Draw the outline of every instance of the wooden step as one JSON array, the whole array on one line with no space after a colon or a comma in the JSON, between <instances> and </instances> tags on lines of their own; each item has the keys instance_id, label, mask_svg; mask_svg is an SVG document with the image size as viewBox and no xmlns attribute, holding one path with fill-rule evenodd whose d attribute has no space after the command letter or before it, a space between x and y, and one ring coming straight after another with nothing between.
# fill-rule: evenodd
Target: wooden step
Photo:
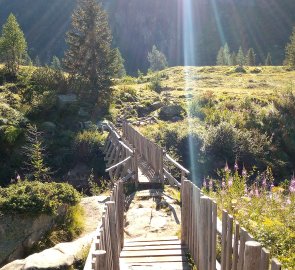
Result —
<instances>
[{"instance_id":1,"label":"wooden step","mask_svg":"<svg viewBox=\"0 0 295 270\"><path fill-rule=\"evenodd\" d=\"M126 238L125 243L136 242L149 242L158 241L156 242L161 241L172 241L179 240L177 236L168 236L164 237L150 238L143 238L127 239Z\"/></svg>"},{"instance_id":2,"label":"wooden step","mask_svg":"<svg viewBox=\"0 0 295 270\"><path fill-rule=\"evenodd\" d=\"M162 250L140 250L124 251L124 249L121 253L121 258L138 257L153 257L172 256L185 256L186 252L182 249L168 249L164 250L164 249Z\"/></svg>"},{"instance_id":3,"label":"wooden step","mask_svg":"<svg viewBox=\"0 0 295 270\"><path fill-rule=\"evenodd\" d=\"M149 270L191 270L191 267L185 262L157 262L155 263L130 263L122 264L121 270L129 269L136 270L148 269Z\"/></svg>"},{"instance_id":4,"label":"wooden step","mask_svg":"<svg viewBox=\"0 0 295 270\"><path fill-rule=\"evenodd\" d=\"M154 241L138 242L129 242L124 244L124 247L141 246L152 246L169 245L179 245L182 243L178 240L174 240L176 241Z\"/></svg>"},{"instance_id":5,"label":"wooden step","mask_svg":"<svg viewBox=\"0 0 295 270\"><path fill-rule=\"evenodd\" d=\"M123 250L126 251L150 250L163 250L180 249L184 249L186 248L179 244L171 245L167 244L167 245L150 245L130 246L125 246Z\"/></svg>"},{"instance_id":6,"label":"wooden step","mask_svg":"<svg viewBox=\"0 0 295 270\"><path fill-rule=\"evenodd\" d=\"M154 257L131 257L123 258L119 259L121 260L125 263L148 263L167 262L187 262L187 260L185 256L156 256Z\"/></svg>"}]
</instances>

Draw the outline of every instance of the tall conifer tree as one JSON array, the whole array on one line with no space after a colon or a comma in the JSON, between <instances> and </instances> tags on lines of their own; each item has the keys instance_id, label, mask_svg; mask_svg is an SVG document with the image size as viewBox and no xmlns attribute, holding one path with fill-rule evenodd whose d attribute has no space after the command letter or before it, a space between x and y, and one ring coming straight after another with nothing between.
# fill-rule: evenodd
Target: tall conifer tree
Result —
<instances>
[{"instance_id":1,"label":"tall conifer tree","mask_svg":"<svg viewBox=\"0 0 295 270\"><path fill-rule=\"evenodd\" d=\"M272 66L272 58L270 53L268 53L265 61L265 65L268 66Z\"/></svg>"},{"instance_id":2,"label":"tall conifer tree","mask_svg":"<svg viewBox=\"0 0 295 270\"><path fill-rule=\"evenodd\" d=\"M78 5L72 16L72 22L71 29L67 34L67 40L68 49L65 55L64 66L71 76L76 77L81 77L89 83L88 91L80 93L103 105L107 105L110 97L111 78L113 75L113 67L112 63L114 58L114 54L111 48L112 37L106 13L103 11L101 6L94 0L79 0Z\"/></svg>"},{"instance_id":3,"label":"tall conifer tree","mask_svg":"<svg viewBox=\"0 0 295 270\"><path fill-rule=\"evenodd\" d=\"M293 31L290 37L290 41L287 45L285 51L285 59L284 63L287 65L292 67L295 68L295 28L294 26Z\"/></svg>"},{"instance_id":4,"label":"tall conifer tree","mask_svg":"<svg viewBox=\"0 0 295 270\"><path fill-rule=\"evenodd\" d=\"M249 66L255 66L256 62L256 56L253 48L250 48L247 53L246 60L246 64Z\"/></svg>"},{"instance_id":5,"label":"tall conifer tree","mask_svg":"<svg viewBox=\"0 0 295 270\"><path fill-rule=\"evenodd\" d=\"M239 66L243 66L245 62L245 59L242 47L240 47L238 52L237 54L237 58L236 56L237 63Z\"/></svg>"},{"instance_id":6,"label":"tall conifer tree","mask_svg":"<svg viewBox=\"0 0 295 270\"><path fill-rule=\"evenodd\" d=\"M24 34L21 29L14 15L10 14L6 22L3 26L2 33L0 40L0 51L1 57L5 64L5 66L8 72L13 75L16 75L17 72L21 63L25 57L27 53L27 45Z\"/></svg>"}]
</instances>

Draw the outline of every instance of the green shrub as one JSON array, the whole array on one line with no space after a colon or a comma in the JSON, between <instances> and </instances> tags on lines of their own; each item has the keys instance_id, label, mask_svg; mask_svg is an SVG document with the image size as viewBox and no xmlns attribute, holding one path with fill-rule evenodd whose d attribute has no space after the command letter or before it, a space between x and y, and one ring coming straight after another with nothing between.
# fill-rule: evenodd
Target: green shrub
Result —
<instances>
[{"instance_id":1,"label":"green shrub","mask_svg":"<svg viewBox=\"0 0 295 270\"><path fill-rule=\"evenodd\" d=\"M18 182L20 183L13 184L5 188L0 188L0 211L6 212L29 213L35 214L42 213L46 213L51 214L56 212L60 206L65 205L73 205L77 204L80 200L80 194L70 185L66 183L43 183L35 181L29 182L30 181Z\"/></svg>"},{"instance_id":2,"label":"green shrub","mask_svg":"<svg viewBox=\"0 0 295 270\"><path fill-rule=\"evenodd\" d=\"M88 160L92 157L94 153L98 151L101 146L103 145L107 135L96 130L86 130L77 134L74 140L74 149L81 159Z\"/></svg>"},{"instance_id":3,"label":"green shrub","mask_svg":"<svg viewBox=\"0 0 295 270\"><path fill-rule=\"evenodd\" d=\"M158 93L161 93L162 89L161 80L160 76L158 74L154 76L151 79L149 86L150 89Z\"/></svg>"}]
</instances>

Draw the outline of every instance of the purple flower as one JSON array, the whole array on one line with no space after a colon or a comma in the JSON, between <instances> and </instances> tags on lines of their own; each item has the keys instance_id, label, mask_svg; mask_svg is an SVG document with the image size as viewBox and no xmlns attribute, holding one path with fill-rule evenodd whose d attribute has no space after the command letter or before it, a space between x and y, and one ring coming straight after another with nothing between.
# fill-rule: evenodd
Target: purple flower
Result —
<instances>
[{"instance_id":1,"label":"purple flower","mask_svg":"<svg viewBox=\"0 0 295 270\"><path fill-rule=\"evenodd\" d=\"M238 171L239 167L238 166L237 160L236 159L234 166L235 171Z\"/></svg>"},{"instance_id":2,"label":"purple flower","mask_svg":"<svg viewBox=\"0 0 295 270\"><path fill-rule=\"evenodd\" d=\"M264 173L262 181L262 187L265 189L267 185L267 181Z\"/></svg>"},{"instance_id":3,"label":"purple flower","mask_svg":"<svg viewBox=\"0 0 295 270\"><path fill-rule=\"evenodd\" d=\"M295 178L293 173L293 175L290 183L289 190L291 193L295 193Z\"/></svg>"},{"instance_id":4,"label":"purple flower","mask_svg":"<svg viewBox=\"0 0 295 270\"><path fill-rule=\"evenodd\" d=\"M247 176L247 172L244 166L243 165L242 176L245 177Z\"/></svg>"},{"instance_id":5,"label":"purple flower","mask_svg":"<svg viewBox=\"0 0 295 270\"><path fill-rule=\"evenodd\" d=\"M223 179L222 184L222 189L225 189L226 185Z\"/></svg>"},{"instance_id":6,"label":"purple flower","mask_svg":"<svg viewBox=\"0 0 295 270\"><path fill-rule=\"evenodd\" d=\"M230 188L233 184L233 178L231 176L228 181L228 185Z\"/></svg>"},{"instance_id":7,"label":"purple flower","mask_svg":"<svg viewBox=\"0 0 295 270\"><path fill-rule=\"evenodd\" d=\"M224 168L225 173L226 172L229 172L230 170L228 166L227 160Z\"/></svg>"},{"instance_id":8,"label":"purple flower","mask_svg":"<svg viewBox=\"0 0 295 270\"><path fill-rule=\"evenodd\" d=\"M209 184L209 189L212 190L213 190L213 181L214 180L210 179Z\"/></svg>"},{"instance_id":9,"label":"purple flower","mask_svg":"<svg viewBox=\"0 0 295 270\"><path fill-rule=\"evenodd\" d=\"M248 194L248 190L246 185L244 190L245 194Z\"/></svg>"},{"instance_id":10,"label":"purple flower","mask_svg":"<svg viewBox=\"0 0 295 270\"><path fill-rule=\"evenodd\" d=\"M259 197L259 191L257 187L255 190L255 196Z\"/></svg>"},{"instance_id":11,"label":"purple flower","mask_svg":"<svg viewBox=\"0 0 295 270\"><path fill-rule=\"evenodd\" d=\"M204 177L203 183L203 187L206 188L207 186L206 179Z\"/></svg>"}]
</instances>

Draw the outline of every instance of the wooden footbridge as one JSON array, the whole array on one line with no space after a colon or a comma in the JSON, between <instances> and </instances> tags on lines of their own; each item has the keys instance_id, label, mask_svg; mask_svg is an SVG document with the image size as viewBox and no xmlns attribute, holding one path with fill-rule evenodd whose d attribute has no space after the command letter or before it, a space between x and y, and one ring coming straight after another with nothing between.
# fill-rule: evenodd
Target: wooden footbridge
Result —
<instances>
[{"instance_id":1,"label":"wooden footbridge","mask_svg":"<svg viewBox=\"0 0 295 270\"><path fill-rule=\"evenodd\" d=\"M109 133L103 150L110 178L114 185L109 201L105 206L102 219L98 225L85 266L83 270L137 270L141 269L160 270L174 270L193 269L192 261L198 270L281 270L281 264L275 259L270 259L270 253L262 246L224 210L219 213L223 217L218 219L217 204L212 199L203 195L201 191L195 184L188 180L189 171L182 166L172 158L159 146L142 135L125 121L120 131L112 123L104 126ZM125 184L134 184L135 188L141 187L147 189L151 186L167 184L181 190L181 240L174 236L156 239L146 239L124 240L124 221L125 201L124 188ZM170 169L172 167L179 170L179 179L176 179Z\"/></svg>"}]
</instances>

